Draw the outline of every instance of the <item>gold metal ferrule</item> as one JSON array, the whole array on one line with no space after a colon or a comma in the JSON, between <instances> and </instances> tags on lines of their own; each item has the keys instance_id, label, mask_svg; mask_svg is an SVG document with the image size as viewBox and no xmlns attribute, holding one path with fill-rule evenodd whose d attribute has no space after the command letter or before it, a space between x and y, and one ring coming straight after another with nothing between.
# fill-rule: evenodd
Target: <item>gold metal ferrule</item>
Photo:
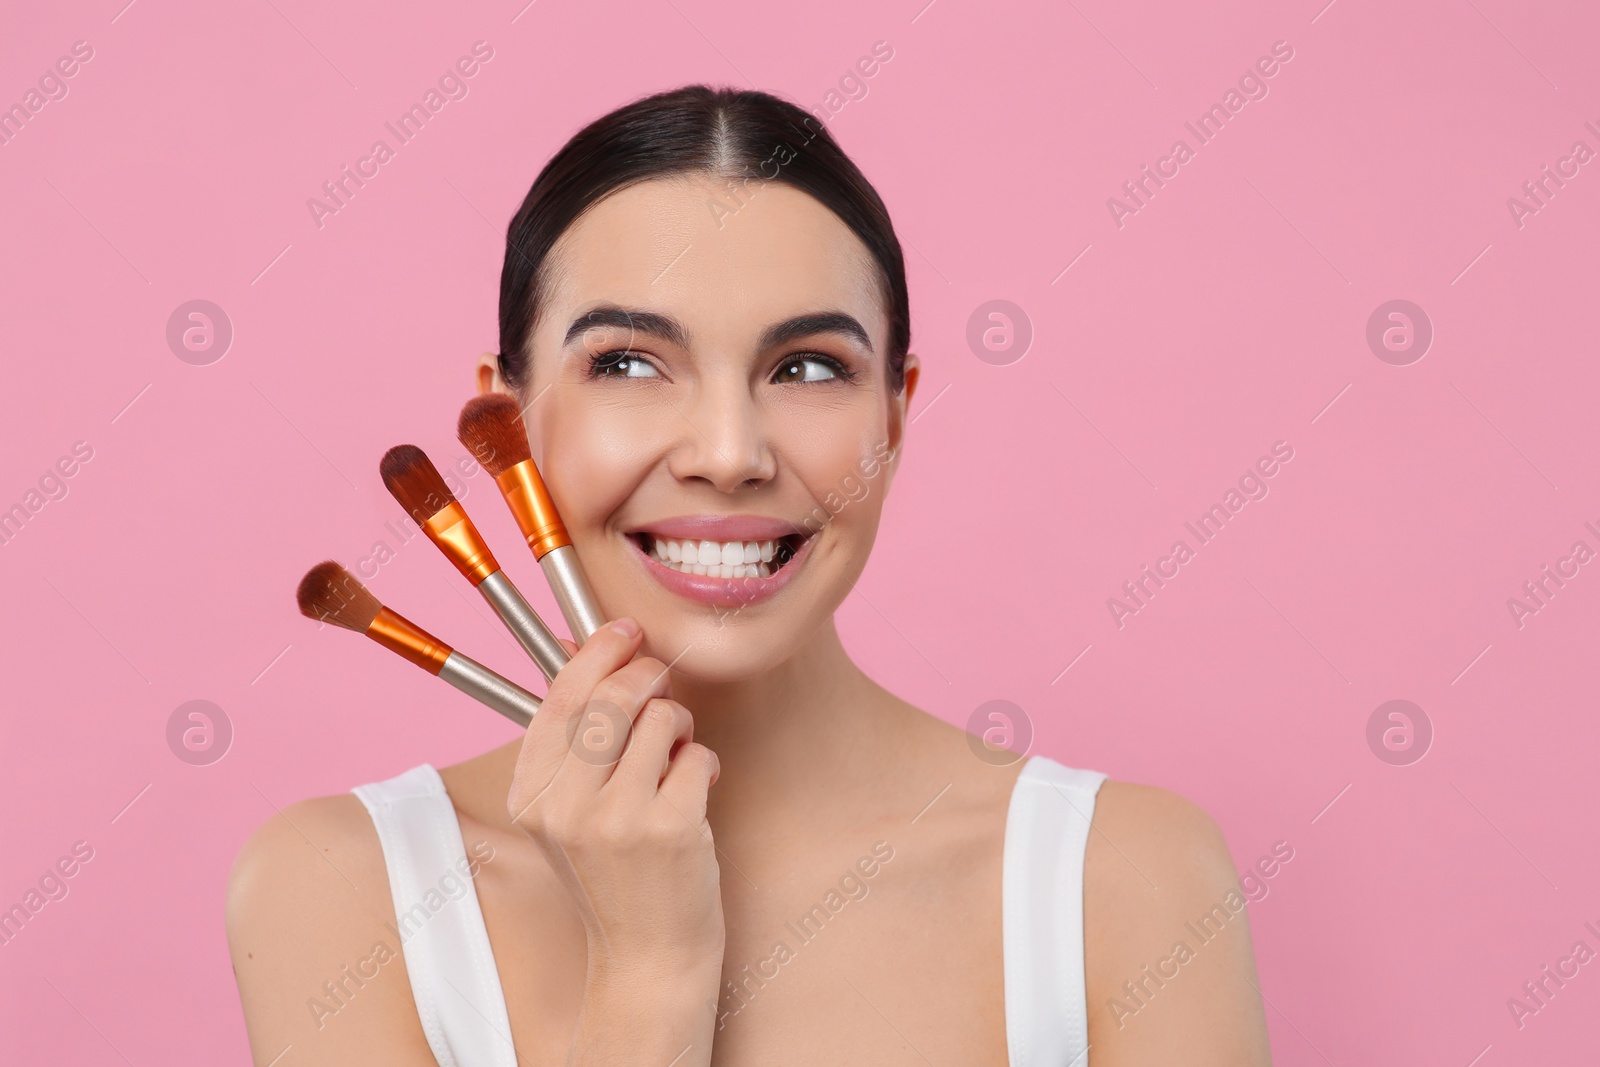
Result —
<instances>
[{"instance_id":1,"label":"gold metal ferrule","mask_svg":"<svg viewBox=\"0 0 1600 1067\"><path fill-rule=\"evenodd\" d=\"M366 632L367 636L436 676L440 673L453 650L405 618L385 607L381 609Z\"/></svg>"},{"instance_id":2,"label":"gold metal ferrule","mask_svg":"<svg viewBox=\"0 0 1600 1067\"><path fill-rule=\"evenodd\" d=\"M550 496L546 486L533 461L529 459L516 464L500 474L496 479L520 529L537 559L541 559L551 551L571 544L571 540Z\"/></svg>"},{"instance_id":3,"label":"gold metal ferrule","mask_svg":"<svg viewBox=\"0 0 1600 1067\"><path fill-rule=\"evenodd\" d=\"M422 529L460 571L475 586L500 569L488 547L458 501L453 501L422 524Z\"/></svg>"}]
</instances>

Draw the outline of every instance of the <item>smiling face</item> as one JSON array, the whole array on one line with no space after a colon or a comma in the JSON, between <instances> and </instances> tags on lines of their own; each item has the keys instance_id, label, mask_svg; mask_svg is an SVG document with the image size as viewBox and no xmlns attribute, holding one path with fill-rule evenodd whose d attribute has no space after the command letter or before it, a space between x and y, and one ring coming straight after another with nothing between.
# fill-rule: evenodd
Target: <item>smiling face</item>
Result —
<instances>
[{"instance_id":1,"label":"smiling face","mask_svg":"<svg viewBox=\"0 0 1600 1067\"><path fill-rule=\"evenodd\" d=\"M802 191L773 181L747 188L745 205L732 215L712 211L713 200L729 204L727 188L700 176L645 181L599 201L562 235L546 264L549 283L531 343L531 373L522 393L532 452L567 526L604 614L638 619L651 653L696 679L729 681L757 674L796 654L831 616L863 569L875 536L917 371L914 357L907 357L907 388L894 394L887 371L888 324L878 269L866 246L829 210Z\"/></svg>"}]
</instances>

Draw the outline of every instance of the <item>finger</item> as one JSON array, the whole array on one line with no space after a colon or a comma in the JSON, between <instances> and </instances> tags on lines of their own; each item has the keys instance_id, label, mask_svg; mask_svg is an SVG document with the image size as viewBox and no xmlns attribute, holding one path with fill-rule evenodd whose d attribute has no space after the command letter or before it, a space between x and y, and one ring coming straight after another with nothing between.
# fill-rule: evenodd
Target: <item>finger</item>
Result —
<instances>
[{"instance_id":1,"label":"finger","mask_svg":"<svg viewBox=\"0 0 1600 1067\"><path fill-rule=\"evenodd\" d=\"M593 689L583 709L569 721L571 729L566 757L555 776L553 787L570 796L592 796L610 779L628 742L636 718L651 699L665 696L670 682L668 669L661 662L649 657L640 657L601 680Z\"/></svg>"},{"instance_id":2,"label":"finger","mask_svg":"<svg viewBox=\"0 0 1600 1067\"><path fill-rule=\"evenodd\" d=\"M525 733L514 774L507 807L515 820L534 799L548 789L565 760L576 726L574 719L582 714L597 684L627 663L643 641L636 623L624 618L597 630L582 648L578 648L550 685L540 709Z\"/></svg>"},{"instance_id":3,"label":"finger","mask_svg":"<svg viewBox=\"0 0 1600 1067\"><path fill-rule=\"evenodd\" d=\"M653 797L669 767L674 745L693 740L693 718L686 708L671 699L651 698L636 718L624 752L605 788L630 801L645 803Z\"/></svg>"},{"instance_id":4,"label":"finger","mask_svg":"<svg viewBox=\"0 0 1600 1067\"><path fill-rule=\"evenodd\" d=\"M704 824L708 792L711 782L720 774L720 761L713 751L695 741L682 746L674 757L659 790L659 797L668 802L683 816L698 826Z\"/></svg>"},{"instance_id":5,"label":"finger","mask_svg":"<svg viewBox=\"0 0 1600 1067\"><path fill-rule=\"evenodd\" d=\"M642 643L642 637L632 620L621 620L594 632L586 646L578 649L549 685L540 710L530 727L532 740L559 753L570 738L572 717L579 714L590 699L596 685L629 662Z\"/></svg>"}]
</instances>

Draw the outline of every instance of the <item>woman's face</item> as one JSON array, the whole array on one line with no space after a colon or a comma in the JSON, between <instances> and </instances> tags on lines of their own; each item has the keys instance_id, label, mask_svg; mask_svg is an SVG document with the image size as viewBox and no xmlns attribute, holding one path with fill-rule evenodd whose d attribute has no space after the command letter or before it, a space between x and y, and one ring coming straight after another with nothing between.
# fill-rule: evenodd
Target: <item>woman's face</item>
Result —
<instances>
[{"instance_id":1,"label":"woman's face","mask_svg":"<svg viewBox=\"0 0 1600 1067\"><path fill-rule=\"evenodd\" d=\"M776 181L748 184L736 200L725 185L697 176L644 182L603 199L569 228L550 253L547 296L531 345L531 375L521 397L535 458L568 527L604 614L638 619L652 653L693 678L728 682L769 669L793 655L835 611L861 572L874 539L917 372L909 356L906 391L893 394L885 368L888 327L876 265L863 243L831 212L806 194Z\"/></svg>"}]
</instances>

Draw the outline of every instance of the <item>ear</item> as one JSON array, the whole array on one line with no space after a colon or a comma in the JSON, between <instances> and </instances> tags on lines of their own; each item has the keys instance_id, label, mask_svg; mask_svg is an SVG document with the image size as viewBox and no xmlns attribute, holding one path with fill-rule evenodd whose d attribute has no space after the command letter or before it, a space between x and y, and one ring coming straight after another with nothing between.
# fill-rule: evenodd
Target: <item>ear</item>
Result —
<instances>
[{"instance_id":1,"label":"ear","mask_svg":"<svg viewBox=\"0 0 1600 1067\"><path fill-rule=\"evenodd\" d=\"M510 393L511 391L500 374L498 355L492 352L482 352L477 360L475 371L477 381L478 393L484 395L497 392Z\"/></svg>"},{"instance_id":2,"label":"ear","mask_svg":"<svg viewBox=\"0 0 1600 1067\"><path fill-rule=\"evenodd\" d=\"M915 354L909 352L904 359L904 386L900 393L891 396L888 426L888 442L891 449L886 471L885 491L892 480L892 475L898 464L907 424L906 417L920 378L920 362Z\"/></svg>"}]
</instances>

